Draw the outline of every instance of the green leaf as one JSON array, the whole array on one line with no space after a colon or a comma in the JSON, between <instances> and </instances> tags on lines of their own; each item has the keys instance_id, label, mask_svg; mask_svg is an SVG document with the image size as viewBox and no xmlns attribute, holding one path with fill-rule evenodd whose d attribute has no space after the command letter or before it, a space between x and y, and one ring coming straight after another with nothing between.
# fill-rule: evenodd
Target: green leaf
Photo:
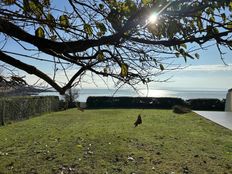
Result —
<instances>
[{"instance_id":1,"label":"green leaf","mask_svg":"<svg viewBox=\"0 0 232 174\"><path fill-rule=\"evenodd\" d=\"M142 3L145 5L147 5L153 1L151 0L142 0Z\"/></svg>"},{"instance_id":2,"label":"green leaf","mask_svg":"<svg viewBox=\"0 0 232 174\"><path fill-rule=\"evenodd\" d=\"M212 34L213 27L210 25L209 24L206 28L207 32L207 35L212 35L213 33Z\"/></svg>"},{"instance_id":3,"label":"green leaf","mask_svg":"<svg viewBox=\"0 0 232 174\"><path fill-rule=\"evenodd\" d=\"M61 15L59 18L61 27L66 28L70 27L69 26L69 20L67 15Z\"/></svg>"},{"instance_id":4,"label":"green leaf","mask_svg":"<svg viewBox=\"0 0 232 174\"><path fill-rule=\"evenodd\" d=\"M159 66L160 66L161 71L164 71L165 68L164 67L161 63Z\"/></svg>"},{"instance_id":5,"label":"green leaf","mask_svg":"<svg viewBox=\"0 0 232 174\"><path fill-rule=\"evenodd\" d=\"M104 8L104 5L103 4L99 4L100 11L101 10L105 9Z\"/></svg>"},{"instance_id":6,"label":"green leaf","mask_svg":"<svg viewBox=\"0 0 232 174\"><path fill-rule=\"evenodd\" d=\"M105 66L103 70L106 75L108 72L108 68L106 67Z\"/></svg>"},{"instance_id":7,"label":"green leaf","mask_svg":"<svg viewBox=\"0 0 232 174\"><path fill-rule=\"evenodd\" d=\"M46 20L47 20L47 25L51 28L55 27L56 26L56 22L55 19L52 14L48 13Z\"/></svg>"},{"instance_id":8,"label":"green leaf","mask_svg":"<svg viewBox=\"0 0 232 174\"><path fill-rule=\"evenodd\" d=\"M41 38L45 38L45 36L44 31L42 27L40 27L36 29L35 34L36 36Z\"/></svg>"},{"instance_id":9,"label":"green leaf","mask_svg":"<svg viewBox=\"0 0 232 174\"><path fill-rule=\"evenodd\" d=\"M228 29L232 29L232 22L228 22L230 23L227 23L227 27Z\"/></svg>"},{"instance_id":10,"label":"green leaf","mask_svg":"<svg viewBox=\"0 0 232 174\"><path fill-rule=\"evenodd\" d=\"M97 56L97 59L100 61L104 60L104 55L102 51L100 51Z\"/></svg>"},{"instance_id":11,"label":"green leaf","mask_svg":"<svg viewBox=\"0 0 232 174\"><path fill-rule=\"evenodd\" d=\"M88 24L84 24L84 30L88 36L92 36L93 35L93 31L92 27Z\"/></svg>"},{"instance_id":12,"label":"green leaf","mask_svg":"<svg viewBox=\"0 0 232 174\"><path fill-rule=\"evenodd\" d=\"M219 34L219 32L218 28L213 28L212 31L214 34Z\"/></svg>"},{"instance_id":13,"label":"green leaf","mask_svg":"<svg viewBox=\"0 0 232 174\"><path fill-rule=\"evenodd\" d=\"M203 24L201 18L198 18L197 21L197 25L199 30L202 30L203 28Z\"/></svg>"},{"instance_id":14,"label":"green leaf","mask_svg":"<svg viewBox=\"0 0 232 174\"><path fill-rule=\"evenodd\" d=\"M43 0L43 5L48 6L46 7L50 6L50 0Z\"/></svg>"},{"instance_id":15,"label":"green leaf","mask_svg":"<svg viewBox=\"0 0 232 174\"><path fill-rule=\"evenodd\" d=\"M215 23L215 19L212 15L212 18L211 16L209 20L211 23Z\"/></svg>"},{"instance_id":16,"label":"green leaf","mask_svg":"<svg viewBox=\"0 0 232 174\"><path fill-rule=\"evenodd\" d=\"M99 22L96 22L96 26L100 31L101 35L104 35L107 30L104 24Z\"/></svg>"},{"instance_id":17,"label":"green leaf","mask_svg":"<svg viewBox=\"0 0 232 174\"><path fill-rule=\"evenodd\" d=\"M221 19L222 17L224 24L226 22L227 18L225 13L224 13L222 14L221 15Z\"/></svg>"},{"instance_id":18,"label":"green leaf","mask_svg":"<svg viewBox=\"0 0 232 174\"><path fill-rule=\"evenodd\" d=\"M182 47L186 49L187 49L187 45L183 43L184 44L179 45Z\"/></svg>"},{"instance_id":19,"label":"green leaf","mask_svg":"<svg viewBox=\"0 0 232 174\"><path fill-rule=\"evenodd\" d=\"M232 2L230 2L229 6L229 10L232 11Z\"/></svg>"},{"instance_id":20,"label":"green leaf","mask_svg":"<svg viewBox=\"0 0 232 174\"><path fill-rule=\"evenodd\" d=\"M200 57L201 56L197 53L195 53L195 56L198 60Z\"/></svg>"},{"instance_id":21,"label":"green leaf","mask_svg":"<svg viewBox=\"0 0 232 174\"><path fill-rule=\"evenodd\" d=\"M214 12L213 8L209 7L206 9L206 13L209 14L207 15L214 14Z\"/></svg>"},{"instance_id":22,"label":"green leaf","mask_svg":"<svg viewBox=\"0 0 232 174\"><path fill-rule=\"evenodd\" d=\"M195 28L195 23L194 22L196 21L192 20L191 19L190 24L191 28Z\"/></svg>"},{"instance_id":23,"label":"green leaf","mask_svg":"<svg viewBox=\"0 0 232 174\"><path fill-rule=\"evenodd\" d=\"M128 75L128 65L126 64L121 64L121 71L120 75L123 77L129 76Z\"/></svg>"},{"instance_id":24,"label":"green leaf","mask_svg":"<svg viewBox=\"0 0 232 174\"><path fill-rule=\"evenodd\" d=\"M34 3L34 1L30 1L29 4L29 12L32 12L37 18L41 18L43 14L43 7L40 3L35 1Z\"/></svg>"},{"instance_id":25,"label":"green leaf","mask_svg":"<svg viewBox=\"0 0 232 174\"><path fill-rule=\"evenodd\" d=\"M167 27L167 34L169 38L173 38L176 34L177 33L178 33L180 26L179 28L179 23L177 21L173 20L174 21L170 21L168 26Z\"/></svg>"},{"instance_id":26,"label":"green leaf","mask_svg":"<svg viewBox=\"0 0 232 174\"><path fill-rule=\"evenodd\" d=\"M126 8L122 10L124 10L124 14L127 16L132 14L130 13L133 13L137 11L137 7L134 1L135 0L125 0L125 4L124 2L122 6L124 7L122 8Z\"/></svg>"}]
</instances>

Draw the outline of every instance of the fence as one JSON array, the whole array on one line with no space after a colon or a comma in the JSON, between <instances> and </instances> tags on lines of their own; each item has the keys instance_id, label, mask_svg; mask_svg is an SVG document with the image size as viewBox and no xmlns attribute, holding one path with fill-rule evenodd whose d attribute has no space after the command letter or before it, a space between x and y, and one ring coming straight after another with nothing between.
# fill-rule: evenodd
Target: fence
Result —
<instances>
[{"instance_id":1,"label":"fence","mask_svg":"<svg viewBox=\"0 0 232 174\"><path fill-rule=\"evenodd\" d=\"M56 96L29 96L26 97L24 96L20 97L14 97L0 98L0 123L3 125L8 122L16 120L21 120L29 118L29 117L38 115L44 113L48 112L57 111L59 108L59 98Z\"/></svg>"}]
</instances>

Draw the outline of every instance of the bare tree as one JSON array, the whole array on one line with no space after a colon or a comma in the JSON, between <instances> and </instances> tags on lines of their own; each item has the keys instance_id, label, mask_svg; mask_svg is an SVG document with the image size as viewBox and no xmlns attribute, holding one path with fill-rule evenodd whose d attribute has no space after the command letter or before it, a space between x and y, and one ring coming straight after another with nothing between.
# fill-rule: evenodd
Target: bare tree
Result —
<instances>
[{"instance_id":1,"label":"bare tree","mask_svg":"<svg viewBox=\"0 0 232 174\"><path fill-rule=\"evenodd\" d=\"M186 62L188 58L193 59L198 59L199 55L196 51L204 48L205 44L212 41L217 47L223 58L222 46L231 49L232 43L231 37L232 29L231 13L232 9L232 4L230 0L199 0L195 1L183 0L74 0L62 1L62 6L60 1L40 0L2 0L0 3L0 41L1 45L0 52L0 61L4 62L29 73L37 76L45 81L58 91L60 94L64 94L67 89L80 84L83 79L83 75L87 72L103 77L112 78L116 84L128 84L132 86L141 82L145 84L152 81L157 81L156 77L163 73L166 70L172 70L180 67L173 62L173 61L181 56ZM37 63L31 60L42 61L53 65L53 75L49 75L45 72L37 67ZM57 72L62 70L68 82L64 84L58 81L56 77ZM16 51L11 48L11 43L16 44L23 49L23 52ZM70 68L76 71L71 77L67 72ZM190 43L198 47L193 50L189 49Z\"/></svg>"},{"instance_id":2,"label":"bare tree","mask_svg":"<svg viewBox=\"0 0 232 174\"><path fill-rule=\"evenodd\" d=\"M76 107L77 99L79 95L79 93L77 89L68 89L65 94L64 97L66 108L72 108Z\"/></svg>"}]
</instances>

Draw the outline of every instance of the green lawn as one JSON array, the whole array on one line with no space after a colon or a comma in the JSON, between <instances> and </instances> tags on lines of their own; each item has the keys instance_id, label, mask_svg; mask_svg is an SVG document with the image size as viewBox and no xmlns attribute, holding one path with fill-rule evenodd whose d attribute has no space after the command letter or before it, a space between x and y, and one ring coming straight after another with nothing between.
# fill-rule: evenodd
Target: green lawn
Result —
<instances>
[{"instance_id":1,"label":"green lawn","mask_svg":"<svg viewBox=\"0 0 232 174\"><path fill-rule=\"evenodd\" d=\"M129 110L125 109L99 110L86 110L83 112L74 109L61 112L48 114L28 120L11 124L0 128L0 173L25 173L35 174L50 173L61 174L69 173L110 174L114 173L137 174L147 174L151 173L172 174L188 173L195 174L232 174L232 131L226 129L204 119L193 113L182 115L173 114L171 110L137 110L133 109ZM133 124L140 112L142 112L143 124L134 129Z\"/></svg>"}]
</instances>

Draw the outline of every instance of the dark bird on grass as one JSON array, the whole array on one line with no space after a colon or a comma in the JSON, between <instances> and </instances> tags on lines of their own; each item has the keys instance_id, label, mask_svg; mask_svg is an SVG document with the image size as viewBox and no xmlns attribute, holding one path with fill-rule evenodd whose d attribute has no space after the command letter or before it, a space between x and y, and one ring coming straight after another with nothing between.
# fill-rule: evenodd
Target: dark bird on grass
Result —
<instances>
[{"instance_id":1,"label":"dark bird on grass","mask_svg":"<svg viewBox=\"0 0 232 174\"><path fill-rule=\"evenodd\" d=\"M139 114L135 123L134 124L136 128L139 124L142 124L142 119L140 114Z\"/></svg>"}]
</instances>

